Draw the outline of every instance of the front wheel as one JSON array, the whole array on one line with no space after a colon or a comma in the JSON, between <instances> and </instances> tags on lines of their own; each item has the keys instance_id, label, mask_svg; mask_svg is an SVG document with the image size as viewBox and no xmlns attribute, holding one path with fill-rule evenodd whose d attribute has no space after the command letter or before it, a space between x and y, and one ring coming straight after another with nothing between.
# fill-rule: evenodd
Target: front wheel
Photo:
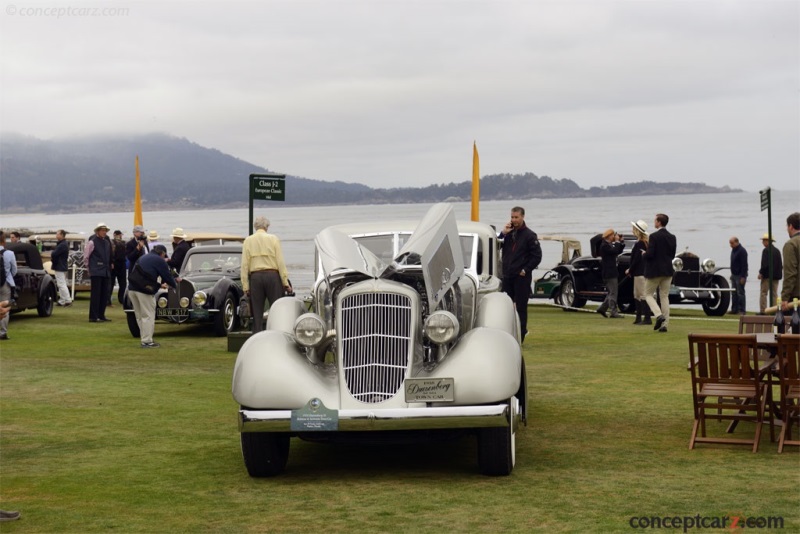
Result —
<instances>
[{"instance_id":1,"label":"front wheel","mask_svg":"<svg viewBox=\"0 0 800 534\"><path fill-rule=\"evenodd\" d=\"M510 421L507 427L482 428L478 430L478 462L481 473L488 476L506 476L510 475L515 464L516 446L516 429L517 425L516 416L516 398L512 398L510 402Z\"/></svg>"},{"instance_id":2,"label":"front wheel","mask_svg":"<svg viewBox=\"0 0 800 534\"><path fill-rule=\"evenodd\" d=\"M715 289L729 289L728 281L723 277L719 275L714 275L712 282L709 288L714 296L713 298L702 302L702 307L707 316L723 316L729 308L731 296L729 291L712 291Z\"/></svg>"},{"instance_id":3,"label":"front wheel","mask_svg":"<svg viewBox=\"0 0 800 534\"><path fill-rule=\"evenodd\" d=\"M561 303L567 308L581 308L586 304L586 300L583 298L578 296L577 293L574 281L571 276L567 276L562 280L560 293L561 295Z\"/></svg>"},{"instance_id":4,"label":"front wheel","mask_svg":"<svg viewBox=\"0 0 800 534\"><path fill-rule=\"evenodd\" d=\"M232 292L228 292L225 297L223 304L219 311L214 318L214 333L218 336L224 336L234 330L237 318L237 303L234 295Z\"/></svg>"},{"instance_id":5,"label":"front wheel","mask_svg":"<svg viewBox=\"0 0 800 534\"><path fill-rule=\"evenodd\" d=\"M241 432L241 446L244 462L250 477L274 477L284 471L288 458L290 443L290 434L263 432Z\"/></svg>"},{"instance_id":6,"label":"front wheel","mask_svg":"<svg viewBox=\"0 0 800 534\"><path fill-rule=\"evenodd\" d=\"M140 329L137 321L136 316L134 311L126 311L134 309L130 300L126 295L125 301L123 305L125 312L127 324L132 337L136 338L140 338Z\"/></svg>"}]
</instances>

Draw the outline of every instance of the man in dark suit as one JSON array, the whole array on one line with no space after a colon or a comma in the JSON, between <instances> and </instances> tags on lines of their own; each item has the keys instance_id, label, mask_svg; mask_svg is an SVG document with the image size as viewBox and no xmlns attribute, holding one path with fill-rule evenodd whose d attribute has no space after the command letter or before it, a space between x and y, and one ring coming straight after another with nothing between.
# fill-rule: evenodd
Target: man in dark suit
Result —
<instances>
[{"instance_id":1,"label":"man in dark suit","mask_svg":"<svg viewBox=\"0 0 800 534\"><path fill-rule=\"evenodd\" d=\"M669 321L669 291L674 271L672 263L676 253L677 246L676 237L666 229L669 219L667 215L660 213L656 215L654 225L657 230L650 235L648 248L644 256L645 264L645 270L644 274L646 281L645 295L646 301L656 319L653 330L666 333ZM654 296L657 290L660 301L660 307Z\"/></svg>"}]
</instances>

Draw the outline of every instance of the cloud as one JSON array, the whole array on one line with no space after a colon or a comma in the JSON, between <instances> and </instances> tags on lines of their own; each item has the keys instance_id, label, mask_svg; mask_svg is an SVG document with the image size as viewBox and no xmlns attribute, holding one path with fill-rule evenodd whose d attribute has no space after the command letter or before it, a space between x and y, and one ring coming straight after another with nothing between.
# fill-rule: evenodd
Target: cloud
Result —
<instances>
[{"instance_id":1,"label":"cloud","mask_svg":"<svg viewBox=\"0 0 800 534\"><path fill-rule=\"evenodd\" d=\"M775 189L796 188L800 167L798 2L709 0L704 2L532 1L271 1L264 2L166 3L130 2L125 16L88 17L0 16L0 72L3 89L0 105L3 130L44 137L103 132L169 132L271 169L317 179L355 181L375 186L417 185L470 179L472 140L478 140L483 173L529 172L573 179L583 186L615 184L642 179L699 181L755 190L767 179Z\"/></svg>"}]
</instances>

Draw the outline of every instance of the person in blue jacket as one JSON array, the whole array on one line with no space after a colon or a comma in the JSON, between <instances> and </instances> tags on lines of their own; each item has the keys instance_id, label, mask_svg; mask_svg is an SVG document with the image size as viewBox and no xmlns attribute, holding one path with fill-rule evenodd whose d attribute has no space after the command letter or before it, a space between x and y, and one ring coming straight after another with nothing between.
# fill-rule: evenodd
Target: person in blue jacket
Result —
<instances>
[{"instance_id":1,"label":"person in blue jacket","mask_svg":"<svg viewBox=\"0 0 800 534\"><path fill-rule=\"evenodd\" d=\"M166 261L167 253L166 247L162 245L155 245L150 252L140 257L131 271L128 281L128 295L131 301L140 331L141 348L155 348L161 346L153 340L156 304L155 295L159 289L169 286L177 288L176 281L172 276L168 265Z\"/></svg>"}]
</instances>

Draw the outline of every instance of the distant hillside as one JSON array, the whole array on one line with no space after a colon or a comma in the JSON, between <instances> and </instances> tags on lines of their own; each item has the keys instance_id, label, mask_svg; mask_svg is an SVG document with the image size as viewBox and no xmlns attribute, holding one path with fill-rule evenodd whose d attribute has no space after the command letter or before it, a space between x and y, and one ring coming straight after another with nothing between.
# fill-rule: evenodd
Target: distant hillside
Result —
<instances>
[{"instance_id":1,"label":"distant hillside","mask_svg":"<svg viewBox=\"0 0 800 534\"><path fill-rule=\"evenodd\" d=\"M64 212L92 212L131 208L134 191L134 158L139 155L143 181L143 202L149 210L203 207L243 207L248 203L247 175L270 171L213 149L203 147L186 139L162 134L131 136L109 136L50 141L6 133L0 139L0 211L7 213L31 211ZM714 193L738 191L727 187L717 188L700 183L667 183L641 182L611 187L583 189L573 181L526 173L521 175L500 174L484 176L481 180L481 199L488 200L651 194ZM296 205L432 202L450 200L466 200L470 199L471 185L468 181L415 188L376 189L357 183L328 182L287 175L286 203Z\"/></svg>"}]
</instances>

